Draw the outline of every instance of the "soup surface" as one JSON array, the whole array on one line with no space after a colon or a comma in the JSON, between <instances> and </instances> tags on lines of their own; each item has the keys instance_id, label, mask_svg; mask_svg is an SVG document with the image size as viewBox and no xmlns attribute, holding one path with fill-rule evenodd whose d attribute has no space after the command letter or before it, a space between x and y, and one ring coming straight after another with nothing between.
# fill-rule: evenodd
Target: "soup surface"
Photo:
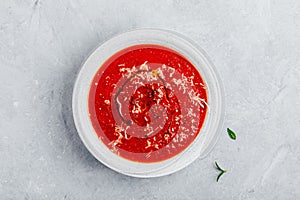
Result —
<instances>
[{"instance_id":1,"label":"soup surface","mask_svg":"<svg viewBox=\"0 0 300 200\"><path fill-rule=\"evenodd\" d=\"M146 163L159 162L169 159L183 152L195 139L204 123L208 108L207 104L208 100L206 89L204 81L196 67L187 59L179 53L169 48L163 46L148 44L142 44L129 47L117 52L104 62L95 75L90 87L88 106L90 115L90 119L96 133L100 141L104 144L113 152L121 157L133 161Z\"/></svg>"}]
</instances>

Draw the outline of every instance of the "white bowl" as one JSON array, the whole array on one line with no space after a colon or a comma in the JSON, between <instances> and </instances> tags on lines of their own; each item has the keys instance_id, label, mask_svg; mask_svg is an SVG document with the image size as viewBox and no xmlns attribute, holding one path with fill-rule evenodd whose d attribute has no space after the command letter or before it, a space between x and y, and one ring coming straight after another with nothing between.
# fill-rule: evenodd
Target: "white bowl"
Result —
<instances>
[{"instance_id":1,"label":"white bowl","mask_svg":"<svg viewBox=\"0 0 300 200\"><path fill-rule=\"evenodd\" d=\"M88 58L83 65L79 73L74 87L72 103L73 113L75 124L80 137L84 144L94 157L108 167L123 174L136 177L155 177L167 175L175 172L187 166L198 158L202 158L206 156L215 144L219 133L223 123L224 111L224 106L223 89L219 78L214 67L203 50L181 35L169 31L153 29L141 29L124 33L116 36L99 46ZM190 61L199 71L205 83L207 91L209 108L207 112L205 121L200 132L192 143L181 153L169 159L160 162L150 163L145 163L135 162L121 157L110 151L99 139L94 129L89 116L88 101L89 92L91 83L100 66L110 57L117 52L125 48L140 44L154 44L164 46L177 51Z\"/></svg>"}]
</instances>

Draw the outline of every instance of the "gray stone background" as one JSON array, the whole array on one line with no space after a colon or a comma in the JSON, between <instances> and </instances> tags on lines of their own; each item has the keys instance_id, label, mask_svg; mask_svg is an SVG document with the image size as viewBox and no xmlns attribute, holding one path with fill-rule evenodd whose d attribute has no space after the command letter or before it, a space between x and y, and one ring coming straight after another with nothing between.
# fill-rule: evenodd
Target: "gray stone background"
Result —
<instances>
[{"instance_id":1,"label":"gray stone background","mask_svg":"<svg viewBox=\"0 0 300 200\"><path fill-rule=\"evenodd\" d=\"M2 0L0 4L0 199L223 199L300 199L300 29L300 0L257 0L245 1L233 0L147 1L61 0L57 1L35 0ZM71 107L71 95L76 73L84 60L96 46L116 34L129 30L144 27L169 29L181 33L192 39L208 53L216 66L224 84L226 103L226 116L224 129L214 150L203 160L197 160L184 170L169 176L152 179L140 179L128 177L117 173L105 167L91 156L78 137L73 121ZM216 179L218 172L212 167L215 160L228 171L217 184ZM225 127L235 129L238 139L232 142L227 135Z\"/></svg>"}]
</instances>

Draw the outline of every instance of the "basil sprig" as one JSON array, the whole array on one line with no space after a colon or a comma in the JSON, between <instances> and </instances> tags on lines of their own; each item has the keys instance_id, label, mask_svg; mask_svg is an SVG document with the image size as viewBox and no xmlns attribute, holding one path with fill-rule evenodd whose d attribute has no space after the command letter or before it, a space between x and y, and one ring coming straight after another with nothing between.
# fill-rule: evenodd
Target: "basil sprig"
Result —
<instances>
[{"instance_id":1,"label":"basil sprig","mask_svg":"<svg viewBox=\"0 0 300 200\"><path fill-rule=\"evenodd\" d=\"M223 174L227 172L227 171L223 169L219 166L217 162L215 162L216 167L220 172L220 173L217 177L216 181L218 182L220 178Z\"/></svg>"}]
</instances>

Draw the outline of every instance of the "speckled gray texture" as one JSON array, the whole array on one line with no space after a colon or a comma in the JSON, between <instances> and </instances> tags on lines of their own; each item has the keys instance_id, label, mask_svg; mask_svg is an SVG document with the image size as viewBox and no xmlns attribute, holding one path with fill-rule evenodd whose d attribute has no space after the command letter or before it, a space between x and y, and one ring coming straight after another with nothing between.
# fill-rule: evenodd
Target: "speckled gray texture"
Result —
<instances>
[{"instance_id":1,"label":"speckled gray texture","mask_svg":"<svg viewBox=\"0 0 300 200\"><path fill-rule=\"evenodd\" d=\"M0 5L0 199L223 199L300 199L300 193L300 9L300 0L262 0L240 1L233 0L149 1L130 1L66 0L55 1L3 0ZM87 55L100 43L119 33L132 29L149 27L169 29L184 34L205 49L216 66L224 83L226 103L226 117L224 130L215 148L205 159L196 161L184 170L166 177L151 179L140 179L128 177L117 173L105 167L93 158L83 145L78 136L73 121L71 107L71 93L76 74ZM212 165L216 159L228 172L216 183L217 172ZM230 127L237 132L237 141L230 140L226 133L226 127Z\"/></svg>"}]
</instances>

